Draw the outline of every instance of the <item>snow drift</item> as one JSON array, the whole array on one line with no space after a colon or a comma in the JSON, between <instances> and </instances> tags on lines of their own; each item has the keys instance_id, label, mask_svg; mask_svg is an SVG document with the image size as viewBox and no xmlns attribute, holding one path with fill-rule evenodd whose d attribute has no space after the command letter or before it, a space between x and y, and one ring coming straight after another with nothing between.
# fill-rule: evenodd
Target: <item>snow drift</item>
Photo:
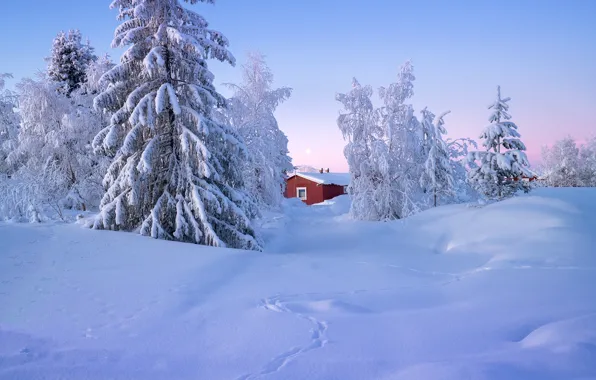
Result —
<instances>
[{"instance_id":1,"label":"snow drift","mask_svg":"<svg viewBox=\"0 0 596 380\"><path fill-rule=\"evenodd\" d=\"M148 239L134 234L87 230L74 225L28 225L0 224L0 379L383 379L583 379L596 376L596 259L595 255L596 189L541 189L534 194L480 207L461 205L439 207L398 222L354 222L342 216L350 206L345 197L318 207L307 207L298 202L286 202L284 214L270 215L262 225L267 250L261 253L220 249Z\"/></svg>"}]
</instances>

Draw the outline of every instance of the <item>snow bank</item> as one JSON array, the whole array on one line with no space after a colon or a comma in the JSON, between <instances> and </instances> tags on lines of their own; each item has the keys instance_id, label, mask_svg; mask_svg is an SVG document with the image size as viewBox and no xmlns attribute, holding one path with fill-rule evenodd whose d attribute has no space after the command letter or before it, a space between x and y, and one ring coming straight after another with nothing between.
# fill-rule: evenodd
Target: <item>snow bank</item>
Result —
<instances>
[{"instance_id":1,"label":"snow bank","mask_svg":"<svg viewBox=\"0 0 596 380\"><path fill-rule=\"evenodd\" d=\"M313 208L289 199L282 214L272 214L261 224L268 244L264 253L225 250L152 240L133 234L86 230L73 225L26 225L0 224L0 379L303 379L550 379L596 378L596 255L592 254L596 241L596 189L541 189L534 194L480 207L448 206L427 211L405 220L389 223L358 222L342 218L350 204L346 196Z\"/></svg>"}]
</instances>

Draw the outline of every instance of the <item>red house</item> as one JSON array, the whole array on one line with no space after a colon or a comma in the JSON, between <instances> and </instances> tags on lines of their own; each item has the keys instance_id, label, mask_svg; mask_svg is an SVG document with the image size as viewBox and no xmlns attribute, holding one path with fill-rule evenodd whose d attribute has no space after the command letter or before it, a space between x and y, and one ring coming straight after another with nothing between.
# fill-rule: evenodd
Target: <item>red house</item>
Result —
<instances>
[{"instance_id":1,"label":"red house","mask_svg":"<svg viewBox=\"0 0 596 380\"><path fill-rule=\"evenodd\" d=\"M303 173L299 172L292 175L286 180L285 198L298 198L309 205L319 203L347 193L347 187L350 182L350 175L347 173L332 173L319 171L318 173Z\"/></svg>"}]
</instances>

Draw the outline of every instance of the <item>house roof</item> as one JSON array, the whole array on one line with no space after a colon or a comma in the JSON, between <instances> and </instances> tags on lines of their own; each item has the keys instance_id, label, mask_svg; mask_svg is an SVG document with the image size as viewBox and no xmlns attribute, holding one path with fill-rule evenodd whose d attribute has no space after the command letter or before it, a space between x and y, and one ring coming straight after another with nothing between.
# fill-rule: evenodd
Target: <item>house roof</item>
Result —
<instances>
[{"instance_id":1,"label":"house roof","mask_svg":"<svg viewBox=\"0 0 596 380\"><path fill-rule=\"evenodd\" d=\"M307 172L309 173L302 172L298 172L294 175L296 175L319 184L337 185L342 186L346 186L350 184L350 173L318 173Z\"/></svg>"}]
</instances>

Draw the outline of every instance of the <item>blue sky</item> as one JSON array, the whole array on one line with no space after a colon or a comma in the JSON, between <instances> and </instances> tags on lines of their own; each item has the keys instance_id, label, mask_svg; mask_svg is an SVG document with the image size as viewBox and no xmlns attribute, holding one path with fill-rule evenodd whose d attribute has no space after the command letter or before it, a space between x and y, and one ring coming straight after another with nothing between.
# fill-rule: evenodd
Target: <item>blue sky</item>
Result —
<instances>
[{"instance_id":1,"label":"blue sky","mask_svg":"<svg viewBox=\"0 0 596 380\"><path fill-rule=\"evenodd\" d=\"M291 1L269 0L217 0L215 5L198 5L191 7L208 18L212 28L222 31L230 40L232 51L240 63L249 50L259 50L265 54L276 77L276 84L294 87L293 97L279 108L277 115L281 127L288 135L294 163L329 167L335 170L347 170L342 151L344 143L335 122L341 105L334 100L335 93L349 91L352 76L374 88L394 82L399 66L407 59L412 59L417 77L413 102L417 110L427 106L436 113L452 110L446 121L450 137L476 137L487 123L487 106L493 100L498 83L502 86L503 94L512 97L511 112L528 147L530 159L537 160L541 146L569 134L581 140L596 130L596 124L591 111L596 104L596 0L488 1L313 0ZM0 34L0 72L11 72L18 78L32 75L45 66L43 59L48 54L53 36L60 30L79 28L91 41L98 53L110 52L116 58L119 52L111 52L110 43L117 22L116 11L109 11L109 1L62 0L58 1L31 0L25 3L11 2L3 4L2 25L6 33ZM240 77L239 69L212 62L217 84L238 81Z\"/></svg>"}]
</instances>

